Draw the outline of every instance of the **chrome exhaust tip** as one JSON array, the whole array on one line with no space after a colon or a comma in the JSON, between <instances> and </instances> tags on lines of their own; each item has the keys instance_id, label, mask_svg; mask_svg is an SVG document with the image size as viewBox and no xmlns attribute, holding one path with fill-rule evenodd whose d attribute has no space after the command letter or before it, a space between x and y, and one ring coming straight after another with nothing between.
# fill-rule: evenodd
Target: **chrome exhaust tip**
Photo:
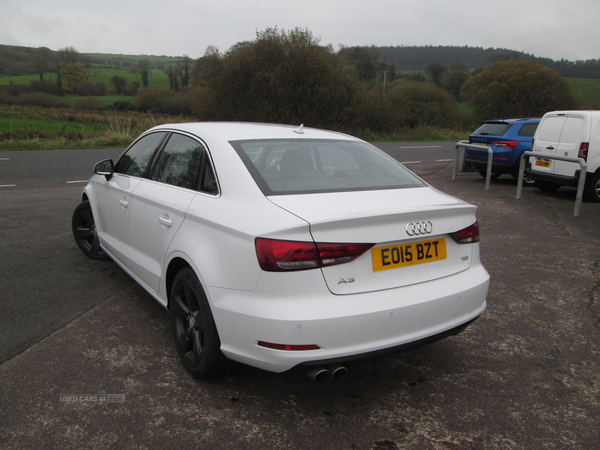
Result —
<instances>
[{"instance_id":1,"label":"chrome exhaust tip","mask_svg":"<svg viewBox=\"0 0 600 450\"><path fill-rule=\"evenodd\" d=\"M332 379L336 380L344 376L348 371L346 367L339 365L334 365L336 366L331 366L327 368L329 371L331 375Z\"/></svg>"},{"instance_id":2,"label":"chrome exhaust tip","mask_svg":"<svg viewBox=\"0 0 600 450\"><path fill-rule=\"evenodd\" d=\"M325 368L321 367L314 369L307 373L308 376L314 381L319 382L324 380L330 376L330 371Z\"/></svg>"}]
</instances>

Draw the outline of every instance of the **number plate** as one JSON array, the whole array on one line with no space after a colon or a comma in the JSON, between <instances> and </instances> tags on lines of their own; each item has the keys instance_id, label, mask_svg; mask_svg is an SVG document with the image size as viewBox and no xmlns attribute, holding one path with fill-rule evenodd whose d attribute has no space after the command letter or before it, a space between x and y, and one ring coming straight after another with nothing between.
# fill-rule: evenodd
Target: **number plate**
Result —
<instances>
[{"instance_id":1,"label":"number plate","mask_svg":"<svg viewBox=\"0 0 600 450\"><path fill-rule=\"evenodd\" d=\"M544 168L549 168L551 167L551 163L552 162L548 161L537 160L535 164L537 166L546 167Z\"/></svg>"},{"instance_id":2,"label":"number plate","mask_svg":"<svg viewBox=\"0 0 600 450\"><path fill-rule=\"evenodd\" d=\"M445 238L424 241L414 242L406 244L384 247L373 248L371 251L372 257L373 270L378 271L426 263L446 259L447 256Z\"/></svg>"}]
</instances>

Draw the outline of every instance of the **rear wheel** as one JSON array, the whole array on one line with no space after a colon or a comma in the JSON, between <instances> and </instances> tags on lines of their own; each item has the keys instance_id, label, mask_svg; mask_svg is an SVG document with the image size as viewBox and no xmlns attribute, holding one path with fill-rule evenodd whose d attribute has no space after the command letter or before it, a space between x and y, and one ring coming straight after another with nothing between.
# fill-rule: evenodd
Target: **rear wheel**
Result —
<instances>
[{"instance_id":1,"label":"rear wheel","mask_svg":"<svg viewBox=\"0 0 600 450\"><path fill-rule=\"evenodd\" d=\"M98 260L110 260L109 256L102 250L98 236L92 211L89 201L84 201L78 205L73 214L72 219L72 231L77 244L84 254L90 258Z\"/></svg>"},{"instance_id":2,"label":"rear wheel","mask_svg":"<svg viewBox=\"0 0 600 450\"><path fill-rule=\"evenodd\" d=\"M585 196L588 201L595 202L600 202L600 171L597 171L592 177L588 183L585 190Z\"/></svg>"},{"instance_id":3,"label":"rear wheel","mask_svg":"<svg viewBox=\"0 0 600 450\"><path fill-rule=\"evenodd\" d=\"M560 188L560 184L555 183L541 180L536 180L535 184L542 191L550 193L555 192Z\"/></svg>"},{"instance_id":4,"label":"rear wheel","mask_svg":"<svg viewBox=\"0 0 600 450\"><path fill-rule=\"evenodd\" d=\"M196 275L192 269L188 267L179 271L174 280L171 291L170 304L170 313L172 330L178 354L187 370L196 378L205 379L221 375L228 371L233 363L224 356L220 349L221 344L213 317L204 291Z\"/></svg>"}]
</instances>

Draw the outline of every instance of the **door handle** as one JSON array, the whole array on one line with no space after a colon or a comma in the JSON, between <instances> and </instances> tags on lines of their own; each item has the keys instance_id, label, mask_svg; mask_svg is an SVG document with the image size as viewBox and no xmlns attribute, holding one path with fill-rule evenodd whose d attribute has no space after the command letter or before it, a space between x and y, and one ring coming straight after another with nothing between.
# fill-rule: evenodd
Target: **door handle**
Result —
<instances>
[{"instance_id":1,"label":"door handle","mask_svg":"<svg viewBox=\"0 0 600 450\"><path fill-rule=\"evenodd\" d=\"M128 202L125 200L123 199L119 201L120 205L124 208L127 208L128 206Z\"/></svg>"},{"instance_id":2,"label":"door handle","mask_svg":"<svg viewBox=\"0 0 600 450\"><path fill-rule=\"evenodd\" d=\"M173 225L173 221L167 218L163 217L159 217L159 221L161 225L168 227L170 227Z\"/></svg>"},{"instance_id":3,"label":"door handle","mask_svg":"<svg viewBox=\"0 0 600 450\"><path fill-rule=\"evenodd\" d=\"M545 148L549 150L553 150L556 148L552 146L548 146L548 147Z\"/></svg>"}]
</instances>

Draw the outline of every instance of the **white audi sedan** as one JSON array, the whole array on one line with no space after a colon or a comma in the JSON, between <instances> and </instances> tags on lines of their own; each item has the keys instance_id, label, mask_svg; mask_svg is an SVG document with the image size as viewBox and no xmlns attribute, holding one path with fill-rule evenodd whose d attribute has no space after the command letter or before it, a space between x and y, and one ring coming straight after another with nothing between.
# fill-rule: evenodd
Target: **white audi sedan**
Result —
<instances>
[{"instance_id":1,"label":"white audi sedan","mask_svg":"<svg viewBox=\"0 0 600 450\"><path fill-rule=\"evenodd\" d=\"M474 206L436 190L393 159L366 142L344 134L295 126L237 123L187 123L156 126L140 136L116 162L109 160L98 163L73 215L72 225L76 243L87 256L97 259L111 258L169 311L175 345L185 367L198 379L224 374L235 361L278 373L302 365L316 380L343 375L346 361L425 344L460 332L484 312L490 277L479 260L479 230Z\"/></svg>"}]
</instances>

